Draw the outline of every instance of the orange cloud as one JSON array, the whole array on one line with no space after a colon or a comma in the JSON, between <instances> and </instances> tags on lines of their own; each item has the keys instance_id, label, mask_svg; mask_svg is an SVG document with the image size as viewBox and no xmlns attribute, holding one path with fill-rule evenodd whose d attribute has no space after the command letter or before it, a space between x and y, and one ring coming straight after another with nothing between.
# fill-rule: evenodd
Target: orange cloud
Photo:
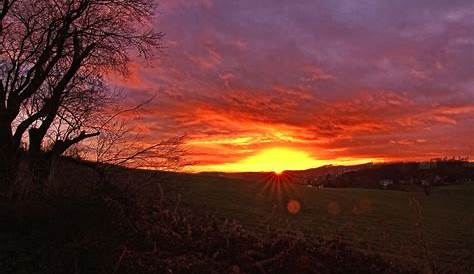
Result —
<instances>
[{"instance_id":1,"label":"orange cloud","mask_svg":"<svg viewBox=\"0 0 474 274\"><path fill-rule=\"evenodd\" d=\"M174 135L186 134L189 138L187 144L192 160L200 162L199 167L235 164L268 149L282 147L305 152L313 159L329 162L334 161L365 159L401 160L466 155L474 145L474 104L472 74L472 39L465 35L473 28L467 12L470 7L465 0L454 3L416 3L407 9L402 5L391 5L378 1L373 2L368 10L366 5L353 4L349 13L336 12L347 9L342 4L304 0L297 4L268 4L263 1L164 0L158 6L156 28L167 33L164 54L152 62L157 66L149 68L136 61L132 63L128 79L111 76L110 83L131 91L123 104L139 101L151 93L158 93L157 100L145 110L140 120L130 119L150 142Z\"/></svg>"}]
</instances>

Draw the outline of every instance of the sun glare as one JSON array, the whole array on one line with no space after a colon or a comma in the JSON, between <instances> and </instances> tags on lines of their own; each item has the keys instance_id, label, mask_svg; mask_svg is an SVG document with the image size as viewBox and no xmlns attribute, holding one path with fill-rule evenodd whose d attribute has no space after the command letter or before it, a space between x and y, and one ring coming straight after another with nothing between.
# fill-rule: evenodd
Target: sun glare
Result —
<instances>
[{"instance_id":1,"label":"sun glare","mask_svg":"<svg viewBox=\"0 0 474 274\"><path fill-rule=\"evenodd\" d=\"M210 171L231 172L274 172L275 175L281 175L286 170L302 170L331 164L334 165L351 165L362 164L372 162L382 162L383 159L359 158L339 158L328 160L317 159L312 157L309 153L295 148L285 147L275 147L261 150L252 155L235 162L210 165L194 165L187 169L192 172Z\"/></svg>"},{"instance_id":2,"label":"sun glare","mask_svg":"<svg viewBox=\"0 0 474 274\"><path fill-rule=\"evenodd\" d=\"M271 148L269 149L265 149L253 155L234 163L229 163L213 167L216 170L232 172L235 171L241 172L250 171L260 171L273 172L278 175L279 174L286 170L299 170L311 168L325 164L325 162L313 158L306 152L290 148Z\"/></svg>"}]
</instances>

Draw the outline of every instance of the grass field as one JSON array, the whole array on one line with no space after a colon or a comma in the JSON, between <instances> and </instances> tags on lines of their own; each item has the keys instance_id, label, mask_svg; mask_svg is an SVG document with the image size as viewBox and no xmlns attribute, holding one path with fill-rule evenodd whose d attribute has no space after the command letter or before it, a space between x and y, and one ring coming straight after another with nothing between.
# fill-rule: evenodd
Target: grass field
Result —
<instances>
[{"instance_id":1,"label":"grass field","mask_svg":"<svg viewBox=\"0 0 474 274\"><path fill-rule=\"evenodd\" d=\"M298 185L279 183L261 183L210 177L190 176L183 179L172 180L168 183L179 187L184 202L193 207L208 210L219 216L237 220L250 227L259 230L268 225L284 229L291 229L301 231L307 234L325 238L337 238L368 251L374 251L396 259L417 261L426 264L433 264L441 273L445 266L472 269L474 246L474 185L438 187L434 189L431 195L427 196L421 191L406 192L363 189L319 189ZM293 201L289 209L288 201Z\"/></svg>"}]
</instances>

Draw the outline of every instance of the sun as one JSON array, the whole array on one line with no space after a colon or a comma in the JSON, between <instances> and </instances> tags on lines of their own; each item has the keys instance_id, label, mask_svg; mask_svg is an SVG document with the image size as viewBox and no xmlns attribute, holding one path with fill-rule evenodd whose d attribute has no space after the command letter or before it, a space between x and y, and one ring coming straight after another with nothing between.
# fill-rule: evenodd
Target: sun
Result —
<instances>
[{"instance_id":1,"label":"sun","mask_svg":"<svg viewBox=\"0 0 474 274\"><path fill-rule=\"evenodd\" d=\"M286 170L302 170L319 167L325 165L331 164L338 165L354 165L380 161L380 159L362 158L337 158L329 160L324 160L315 158L309 153L301 149L289 147L274 147L260 150L249 156L235 162L207 165L196 165L189 168L192 172L199 171L240 172L272 172L278 176L282 175Z\"/></svg>"},{"instance_id":2,"label":"sun","mask_svg":"<svg viewBox=\"0 0 474 274\"><path fill-rule=\"evenodd\" d=\"M296 149L288 148L269 148L261 151L255 155L243 160L242 164L250 167L255 170L260 171L272 171L277 174L281 174L285 170L290 170L305 169L314 167L321 164L320 161L314 160L308 153Z\"/></svg>"},{"instance_id":3,"label":"sun","mask_svg":"<svg viewBox=\"0 0 474 274\"><path fill-rule=\"evenodd\" d=\"M278 175L287 170L299 170L311 168L324 165L325 161L316 160L307 152L292 148L280 147L264 149L255 154L234 163L229 163L216 166L216 170L232 172L246 172L250 171L269 172L273 172Z\"/></svg>"},{"instance_id":4,"label":"sun","mask_svg":"<svg viewBox=\"0 0 474 274\"><path fill-rule=\"evenodd\" d=\"M282 174L284 170L276 169L272 171L277 175L281 175Z\"/></svg>"}]
</instances>

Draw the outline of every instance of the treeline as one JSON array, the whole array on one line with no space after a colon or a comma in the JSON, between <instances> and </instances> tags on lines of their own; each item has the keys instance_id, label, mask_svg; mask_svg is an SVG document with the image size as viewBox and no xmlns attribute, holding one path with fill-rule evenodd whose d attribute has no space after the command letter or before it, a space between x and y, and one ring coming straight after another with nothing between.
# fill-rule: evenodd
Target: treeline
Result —
<instances>
[{"instance_id":1,"label":"treeline","mask_svg":"<svg viewBox=\"0 0 474 274\"><path fill-rule=\"evenodd\" d=\"M336 176L328 176L319 183L329 187L352 187L375 188L400 189L404 189L408 186L427 185L433 186L459 184L464 184L474 181L474 169L471 162L461 160L445 160L423 163L396 163L376 165L363 169L344 173Z\"/></svg>"}]
</instances>

